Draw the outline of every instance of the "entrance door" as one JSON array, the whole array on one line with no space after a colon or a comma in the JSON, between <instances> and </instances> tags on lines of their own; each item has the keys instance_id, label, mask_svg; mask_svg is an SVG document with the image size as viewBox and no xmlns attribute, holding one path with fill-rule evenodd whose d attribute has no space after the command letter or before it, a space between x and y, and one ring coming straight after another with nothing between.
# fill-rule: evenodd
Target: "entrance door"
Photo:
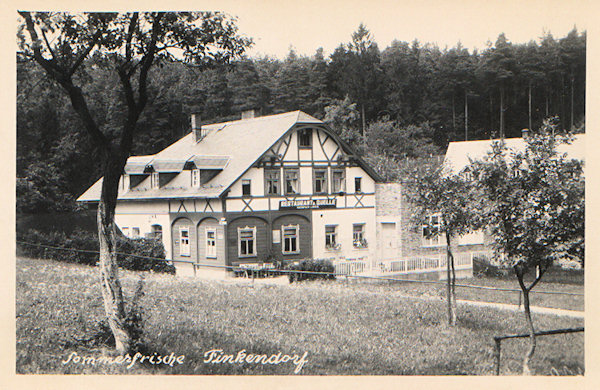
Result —
<instances>
[{"instance_id":1,"label":"entrance door","mask_svg":"<svg viewBox=\"0 0 600 390\"><path fill-rule=\"evenodd\" d=\"M382 260L392 260L398 258L397 244L396 223L392 222L381 222L381 234L382 256Z\"/></svg>"}]
</instances>

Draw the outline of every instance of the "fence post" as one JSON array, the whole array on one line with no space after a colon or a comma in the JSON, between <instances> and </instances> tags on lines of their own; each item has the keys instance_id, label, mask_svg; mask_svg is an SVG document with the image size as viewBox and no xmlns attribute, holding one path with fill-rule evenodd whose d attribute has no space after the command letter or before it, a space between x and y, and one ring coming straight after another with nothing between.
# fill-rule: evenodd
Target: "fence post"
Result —
<instances>
[{"instance_id":1,"label":"fence post","mask_svg":"<svg viewBox=\"0 0 600 390\"><path fill-rule=\"evenodd\" d=\"M498 376L500 375L500 371L501 351L501 339L497 338L494 338L495 344L494 352L495 356L495 367L496 375Z\"/></svg>"},{"instance_id":2,"label":"fence post","mask_svg":"<svg viewBox=\"0 0 600 390\"><path fill-rule=\"evenodd\" d=\"M192 264L193 268L193 271L194 277L197 277L196 263L194 263Z\"/></svg>"}]
</instances>

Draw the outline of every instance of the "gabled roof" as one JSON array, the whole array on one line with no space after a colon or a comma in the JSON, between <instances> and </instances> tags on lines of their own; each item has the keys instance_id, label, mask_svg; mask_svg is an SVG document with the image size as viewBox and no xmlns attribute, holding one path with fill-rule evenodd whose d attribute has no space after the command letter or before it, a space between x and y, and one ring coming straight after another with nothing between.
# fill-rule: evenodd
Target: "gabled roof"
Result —
<instances>
[{"instance_id":1,"label":"gabled roof","mask_svg":"<svg viewBox=\"0 0 600 390\"><path fill-rule=\"evenodd\" d=\"M488 153L492 151L492 143L501 140L495 139L493 140L461 141L457 142L450 142L444 160L444 166L448 173L459 174L470 162L470 160L482 160ZM569 157L574 159L585 160L585 134L576 134L571 144L562 144L557 147L557 151L560 155L566 153ZM523 152L526 148L526 141L522 138L509 138L504 140L509 151L518 152Z\"/></svg>"},{"instance_id":2,"label":"gabled roof","mask_svg":"<svg viewBox=\"0 0 600 390\"><path fill-rule=\"evenodd\" d=\"M270 148L296 124L306 124L325 125L322 121L300 111L294 111L285 113L248 119L239 120L202 126L202 130L209 130L206 136L200 141L196 142L193 131L155 155L149 156L135 156L128 159L125 171L131 173L138 170L141 165L145 166L153 161L192 161L201 169L222 169L222 171L207 183L199 188L171 188L167 186L159 189L119 192L118 199L145 199L202 197L211 198L218 197L226 190ZM77 201L99 201L101 184L102 178L79 197ZM377 175L364 162L360 162L370 175ZM223 154L215 157L215 153Z\"/></svg>"}]
</instances>

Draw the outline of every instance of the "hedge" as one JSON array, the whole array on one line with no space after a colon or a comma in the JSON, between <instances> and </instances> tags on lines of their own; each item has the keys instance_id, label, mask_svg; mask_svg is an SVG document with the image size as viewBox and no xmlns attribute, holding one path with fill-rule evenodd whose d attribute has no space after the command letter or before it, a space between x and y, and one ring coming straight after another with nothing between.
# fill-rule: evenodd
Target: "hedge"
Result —
<instances>
[{"instance_id":1,"label":"hedge","mask_svg":"<svg viewBox=\"0 0 600 390\"><path fill-rule=\"evenodd\" d=\"M98 249L99 251L98 235L78 229L69 234L61 232L53 232L45 233L34 229L30 229L23 233L17 233L17 240L35 244L66 248L78 249L95 252L91 253L60 249L55 249L25 244L18 244L21 253L27 256L39 258L53 259L58 261L90 265L96 265L99 260ZM149 239L131 239L118 235L117 242L117 251L123 254L118 255L117 260L119 267L130 270L139 271L151 271L175 274L175 267L165 261L142 258L131 255L143 256L161 259L165 259L165 250L161 241Z\"/></svg>"},{"instance_id":2,"label":"hedge","mask_svg":"<svg viewBox=\"0 0 600 390\"><path fill-rule=\"evenodd\" d=\"M290 283L296 281L324 279L335 279L334 273L336 269L330 260L306 259L289 264L286 268L287 270L329 273L331 275L321 274L288 273L288 276Z\"/></svg>"}]
</instances>

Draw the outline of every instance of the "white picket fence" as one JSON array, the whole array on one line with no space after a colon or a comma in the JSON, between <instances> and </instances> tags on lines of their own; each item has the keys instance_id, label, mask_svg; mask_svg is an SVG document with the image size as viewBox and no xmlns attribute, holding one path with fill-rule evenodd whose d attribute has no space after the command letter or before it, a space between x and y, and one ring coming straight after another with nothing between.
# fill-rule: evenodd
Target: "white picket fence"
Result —
<instances>
[{"instance_id":1,"label":"white picket fence","mask_svg":"<svg viewBox=\"0 0 600 390\"><path fill-rule=\"evenodd\" d=\"M369 261L364 259L349 259L347 260L336 260L333 262L335 269L335 274L349 275L353 275L367 273L371 269Z\"/></svg>"},{"instance_id":2,"label":"white picket fence","mask_svg":"<svg viewBox=\"0 0 600 390\"><path fill-rule=\"evenodd\" d=\"M407 274L438 271L445 270L447 265L446 260L446 254L433 257L415 257L404 259L371 262L366 259L347 259L349 260L338 259L333 262L336 274L348 275L367 274ZM473 268L473 258L479 254L472 252L468 253L460 253L454 256L455 270Z\"/></svg>"}]
</instances>

